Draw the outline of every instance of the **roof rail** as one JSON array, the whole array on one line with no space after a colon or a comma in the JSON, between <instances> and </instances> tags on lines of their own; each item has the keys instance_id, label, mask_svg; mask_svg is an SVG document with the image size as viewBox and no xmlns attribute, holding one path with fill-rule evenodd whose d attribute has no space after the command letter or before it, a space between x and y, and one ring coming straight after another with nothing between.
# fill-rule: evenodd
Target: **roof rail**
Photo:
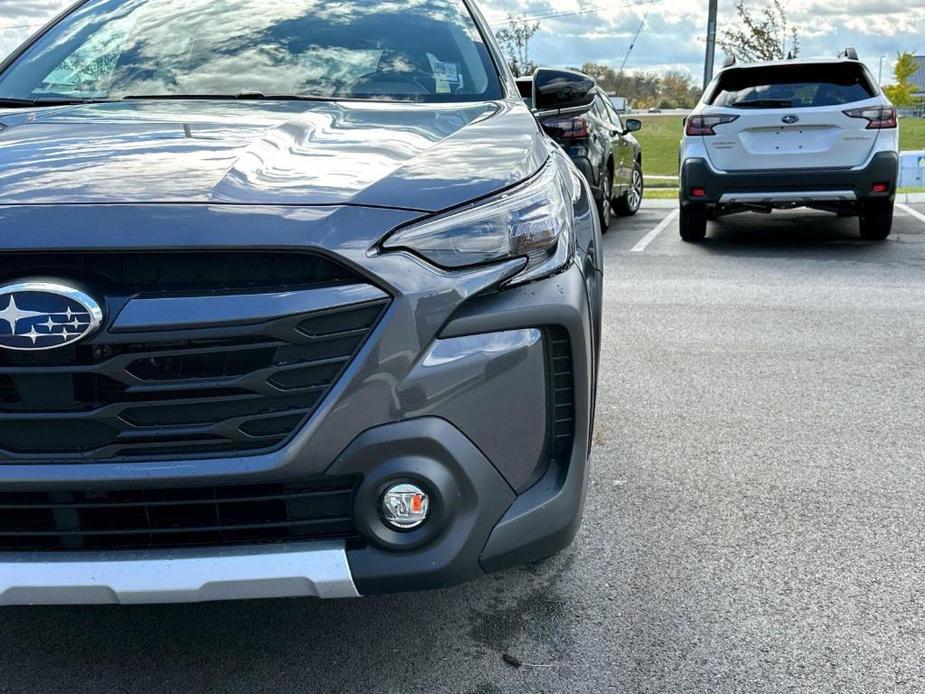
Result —
<instances>
[{"instance_id":1,"label":"roof rail","mask_svg":"<svg viewBox=\"0 0 925 694\"><path fill-rule=\"evenodd\" d=\"M730 54L726 56L723 65L723 69L735 66L737 63L736 55Z\"/></svg>"},{"instance_id":2,"label":"roof rail","mask_svg":"<svg viewBox=\"0 0 925 694\"><path fill-rule=\"evenodd\" d=\"M858 53L856 49L852 47L848 47L839 53L837 57L855 61L859 60Z\"/></svg>"}]
</instances>

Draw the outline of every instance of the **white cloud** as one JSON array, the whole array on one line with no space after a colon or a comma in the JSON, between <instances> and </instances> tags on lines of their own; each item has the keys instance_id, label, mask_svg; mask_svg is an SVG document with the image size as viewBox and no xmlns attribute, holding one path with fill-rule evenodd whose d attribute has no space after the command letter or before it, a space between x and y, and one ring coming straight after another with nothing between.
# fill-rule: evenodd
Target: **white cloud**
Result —
<instances>
[{"instance_id":1,"label":"white cloud","mask_svg":"<svg viewBox=\"0 0 925 694\"><path fill-rule=\"evenodd\" d=\"M69 4L68 0L0 0L0 57L4 57L48 21Z\"/></svg>"}]
</instances>

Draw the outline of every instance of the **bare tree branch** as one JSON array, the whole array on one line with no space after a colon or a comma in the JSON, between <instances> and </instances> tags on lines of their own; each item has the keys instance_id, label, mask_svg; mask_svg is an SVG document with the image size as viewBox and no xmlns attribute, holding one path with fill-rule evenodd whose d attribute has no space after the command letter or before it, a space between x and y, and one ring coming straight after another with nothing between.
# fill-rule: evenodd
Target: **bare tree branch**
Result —
<instances>
[{"instance_id":1,"label":"bare tree branch","mask_svg":"<svg viewBox=\"0 0 925 694\"><path fill-rule=\"evenodd\" d=\"M797 58L800 50L800 40L798 28L790 25L786 11L781 0L773 0L755 15L745 4L745 0L740 0L736 6L736 23L723 31L717 43L727 55L733 55L745 62L758 62L785 59L789 53Z\"/></svg>"},{"instance_id":2,"label":"bare tree branch","mask_svg":"<svg viewBox=\"0 0 925 694\"><path fill-rule=\"evenodd\" d=\"M530 75L535 71L536 65L529 60L529 43L541 27L539 22L530 22L524 17L517 17L508 13L506 26L496 32L497 40L508 57L511 69L515 76Z\"/></svg>"}]
</instances>

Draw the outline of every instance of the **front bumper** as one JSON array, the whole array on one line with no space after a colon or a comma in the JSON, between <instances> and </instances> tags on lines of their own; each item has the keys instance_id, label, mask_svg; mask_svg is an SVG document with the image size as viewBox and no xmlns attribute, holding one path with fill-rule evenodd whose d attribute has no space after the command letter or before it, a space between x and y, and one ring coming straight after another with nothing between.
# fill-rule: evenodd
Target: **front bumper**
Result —
<instances>
[{"instance_id":1,"label":"front bumper","mask_svg":"<svg viewBox=\"0 0 925 694\"><path fill-rule=\"evenodd\" d=\"M866 166L849 170L752 171L731 173L715 171L704 158L692 158L684 161L681 168L681 204L733 205L777 206L825 204L849 205L865 199L895 198L899 169L899 158L895 152L878 152ZM874 184L888 184L884 192L873 192ZM703 195L694 196L691 191L696 188L703 188Z\"/></svg>"},{"instance_id":2,"label":"front bumper","mask_svg":"<svg viewBox=\"0 0 925 694\"><path fill-rule=\"evenodd\" d=\"M570 544L581 519L586 480L595 367L593 288L600 276L577 261L568 271L536 283L499 292L495 288L520 265L515 263L448 275L407 254L371 254L369 250L387 231L416 217L414 212L344 208L316 210L184 207L112 208L0 208L0 222L8 229L31 229L30 234L10 234L3 251L74 251L73 239L81 239L81 253L116 248L139 252L212 248L249 253L259 238L263 250L294 249L321 254L346 266L388 298L387 309L356 355L306 423L281 448L260 454L189 458L174 455L146 460L37 461L0 463L0 494L13 494L133 491L299 483L304 480L357 479L352 518L357 532L341 539L244 546L38 553L0 551L0 603L154 602L310 595L333 597L442 587L552 554ZM190 302L169 297L169 310L143 302L112 317L96 341L169 330L176 339L197 339L205 309L207 330L262 331L242 315L266 297L204 302L201 296ZM423 480L435 499L438 516L415 533L386 533L374 510L385 480ZM549 394L549 336L554 334L570 348L570 413L567 449L550 456L550 437L560 413ZM278 297L276 307L295 301L312 311L315 290ZM591 209L577 223L594 224Z\"/></svg>"},{"instance_id":3,"label":"front bumper","mask_svg":"<svg viewBox=\"0 0 925 694\"><path fill-rule=\"evenodd\" d=\"M295 544L275 547L245 547L220 550L184 550L108 553L6 554L0 556L0 605L122 604L178 603L283 597L347 598L359 596L352 580L343 541Z\"/></svg>"}]
</instances>

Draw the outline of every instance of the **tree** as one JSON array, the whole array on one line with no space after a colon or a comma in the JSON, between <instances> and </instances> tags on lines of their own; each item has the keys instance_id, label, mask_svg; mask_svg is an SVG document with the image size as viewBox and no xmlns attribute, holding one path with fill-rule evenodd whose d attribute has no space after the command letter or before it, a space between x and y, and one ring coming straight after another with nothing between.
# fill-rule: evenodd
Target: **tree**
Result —
<instances>
[{"instance_id":1,"label":"tree","mask_svg":"<svg viewBox=\"0 0 925 694\"><path fill-rule=\"evenodd\" d=\"M800 38L797 28L790 26L787 14L780 0L773 0L755 16L745 5L745 0L740 0L736 6L737 21L734 27L724 29L717 43L727 55L732 55L745 62L757 62L786 59L789 55L798 57L800 49Z\"/></svg>"},{"instance_id":2,"label":"tree","mask_svg":"<svg viewBox=\"0 0 925 694\"><path fill-rule=\"evenodd\" d=\"M617 92L618 73L611 67L606 65L593 63L588 62L584 64L579 71L595 79L597 85L606 92ZM628 96L624 94L618 94L621 96Z\"/></svg>"},{"instance_id":3,"label":"tree","mask_svg":"<svg viewBox=\"0 0 925 694\"><path fill-rule=\"evenodd\" d=\"M509 59L510 67L515 76L531 75L537 67L529 58L529 43L541 27L539 22L531 22L524 17L518 17L508 14L506 26L496 32L496 38Z\"/></svg>"},{"instance_id":4,"label":"tree","mask_svg":"<svg viewBox=\"0 0 925 694\"><path fill-rule=\"evenodd\" d=\"M701 93L690 77L682 73L670 71L662 75L656 73L618 72L610 66L594 63L586 63L578 70L594 78L601 89L610 94L626 98L634 107L642 109L658 106L665 108L693 108L699 100Z\"/></svg>"},{"instance_id":5,"label":"tree","mask_svg":"<svg viewBox=\"0 0 925 694\"><path fill-rule=\"evenodd\" d=\"M666 109L691 109L695 107L701 95L700 89L694 85L690 77L682 72L669 71L662 76L660 94L660 107Z\"/></svg>"},{"instance_id":6,"label":"tree","mask_svg":"<svg viewBox=\"0 0 925 694\"><path fill-rule=\"evenodd\" d=\"M913 54L907 52L898 54L894 70L895 84L884 87L884 92L893 104L900 108L907 108L915 106L918 100L915 95L917 88L911 79L919 72L920 67Z\"/></svg>"}]
</instances>

